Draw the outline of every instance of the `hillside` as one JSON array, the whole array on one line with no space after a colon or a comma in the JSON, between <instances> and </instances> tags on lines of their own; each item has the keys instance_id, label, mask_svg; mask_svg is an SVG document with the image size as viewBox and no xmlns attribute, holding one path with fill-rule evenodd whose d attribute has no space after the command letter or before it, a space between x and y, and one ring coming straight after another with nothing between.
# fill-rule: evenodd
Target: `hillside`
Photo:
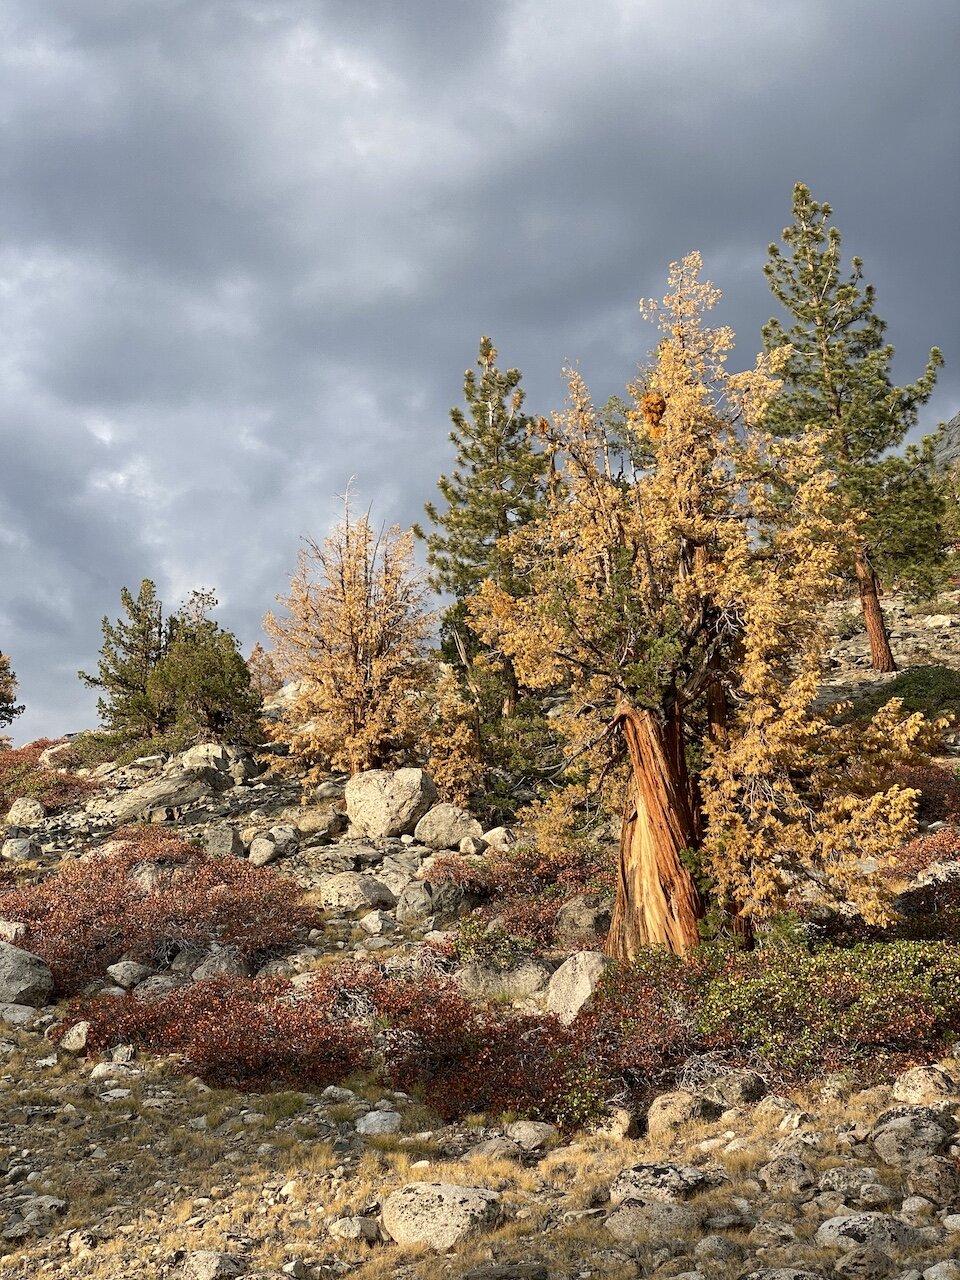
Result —
<instances>
[{"instance_id":1,"label":"hillside","mask_svg":"<svg viewBox=\"0 0 960 1280\"><path fill-rule=\"evenodd\" d=\"M204 745L179 755L80 769L67 742L34 752L31 767L55 802L8 795L0 905L0 1089L0 1278L317 1280L332 1276L528 1280L645 1276L694 1280L837 1280L841 1277L951 1280L960 1275L960 1063L952 1048L960 1037L960 786L955 732L935 766L906 780L923 791L919 833L887 872L898 918L888 930L870 928L821 884L797 881L793 921L754 952L711 947L687 962L652 953L633 966L613 966L602 953L612 905L613 836L606 861L539 860L518 828L485 829L468 811L440 802L429 778L417 769L306 781L273 754ZM913 669L898 679L907 696L947 697L950 669L960 671L960 592L919 613L900 600L885 601L893 644ZM898 678L871 672L867 638L839 614L822 696L869 702Z\"/></svg>"}]
</instances>

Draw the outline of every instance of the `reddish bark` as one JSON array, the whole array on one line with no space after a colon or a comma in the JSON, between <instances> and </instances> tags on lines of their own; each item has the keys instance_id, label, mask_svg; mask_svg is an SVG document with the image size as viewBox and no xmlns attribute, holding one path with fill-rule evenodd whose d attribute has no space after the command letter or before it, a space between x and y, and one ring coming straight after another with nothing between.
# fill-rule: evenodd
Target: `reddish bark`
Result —
<instances>
[{"instance_id":1,"label":"reddish bark","mask_svg":"<svg viewBox=\"0 0 960 1280\"><path fill-rule=\"evenodd\" d=\"M892 652L879 599L879 586L877 576L864 547L857 553L855 563L856 573L863 615L870 644L873 669L880 672L895 672L897 668Z\"/></svg>"},{"instance_id":2,"label":"reddish bark","mask_svg":"<svg viewBox=\"0 0 960 1280\"><path fill-rule=\"evenodd\" d=\"M695 848L699 842L699 819L685 762L682 725L676 717L664 727L647 711L623 705L617 711L633 770L620 840L617 900L605 951L616 959L630 960L641 946L663 945L676 954L685 952L699 941L697 922L703 915L703 905L690 873L681 860L684 851Z\"/></svg>"}]
</instances>

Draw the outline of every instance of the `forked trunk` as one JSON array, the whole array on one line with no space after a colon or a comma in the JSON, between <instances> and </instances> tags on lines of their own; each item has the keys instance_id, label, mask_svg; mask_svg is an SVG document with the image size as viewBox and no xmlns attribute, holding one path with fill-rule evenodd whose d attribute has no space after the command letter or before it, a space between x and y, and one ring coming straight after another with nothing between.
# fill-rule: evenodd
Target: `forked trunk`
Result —
<instances>
[{"instance_id":1,"label":"forked trunk","mask_svg":"<svg viewBox=\"0 0 960 1280\"><path fill-rule=\"evenodd\" d=\"M868 556L866 547L857 552L855 565L862 610L870 645L873 670L881 672L895 672L897 668L891 649L884 619L879 600L878 579Z\"/></svg>"},{"instance_id":2,"label":"forked trunk","mask_svg":"<svg viewBox=\"0 0 960 1280\"><path fill-rule=\"evenodd\" d=\"M676 954L685 952L699 941L697 922L704 912L700 896L681 856L684 850L694 849L699 842L698 815L684 758L682 726L677 718L664 727L648 712L621 704L617 712L627 745L632 771L626 802L620 843L617 898L605 951L616 959L630 960L641 946L663 945Z\"/></svg>"}]
</instances>

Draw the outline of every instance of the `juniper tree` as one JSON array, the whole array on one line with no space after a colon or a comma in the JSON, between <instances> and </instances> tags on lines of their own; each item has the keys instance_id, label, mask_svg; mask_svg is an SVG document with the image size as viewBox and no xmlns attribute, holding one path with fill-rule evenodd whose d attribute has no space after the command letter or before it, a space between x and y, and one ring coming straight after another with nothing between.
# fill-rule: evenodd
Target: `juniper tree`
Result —
<instances>
[{"instance_id":1,"label":"juniper tree","mask_svg":"<svg viewBox=\"0 0 960 1280\"><path fill-rule=\"evenodd\" d=\"M875 313L875 288L862 283L862 261L854 256L848 275L842 269L839 230L829 224L832 208L813 200L806 185L796 184L793 195L793 224L782 232L784 248L771 243L765 273L773 293L792 318L788 326L773 318L762 329L767 352L789 344L792 352L783 372L784 388L768 411L768 420L777 432L797 436L812 428L826 433L825 455L836 474L847 511L862 515L861 533L852 557L875 670L896 670L879 601L879 578L895 572L920 574L942 555L942 501L924 473L927 463L920 454L904 459L888 455L917 423L918 408L930 398L942 356L934 347L920 377L908 386L895 386L890 373L894 349L885 339L886 324Z\"/></svg>"},{"instance_id":2,"label":"juniper tree","mask_svg":"<svg viewBox=\"0 0 960 1280\"><path fill-rule=\"evenodd\" d=\"M535 419L523 412L524 395L519 369L501 370L497 365L497 352L488 336L481 339L476 371L469 369L464 377L465 408L451 409L452 430L449 437L456 449L455 469L448 475L441 475L437 484L446 507L427 502L425 511L435 530L425 535L419 527L414 532L426 541L431 586L456 598L442 619L446 650L452 658L451 648L466 666L477 651L477 640L467 625L465 603L487 579L512 596L522 595L526 586L517 572L506 539L510 533L531 521L542 511L549 457L536 446ZM515 710L518 688L512 660L499 655L505 687L503 714L512 715ZM487 652L498 647L490 641Z\"/></svg>"},{"instance_id":3,"label":"juniper tree","mask_svg":"<svg viewBox=\"0 0 960 1280\"><path fill-rule=\"evenodd\" d=\"M472 605L476 628L496 634L531 688L566 683L572 696L560 719L571 767L622 809L617 902L607 950L622 959L651 943L681 952L696 943L703 904L688 863L695 858L724 910L760 920L782 905L788 872L825 881L854 899L871 919L883 919L877 880L862 875L864 856L882 858L912 831L914 794L883 781L892 761L911 754L923 725L891 705L866 729L832 725L816 708L823 635L822 612L856 528L837 505L834 479L822 460L819 437L777 438L764 424L784 353L759 358L755 369L731 375L725 363L734 335L702 323L720 293L699 279L699 254L672 268L671 290L655 313L663 331L655 366L633 383L625 422L638 435L637 470L627 478L607 467L609 430L578 374L571 373L569 409L541 427L558 463L545 514L512 535L508 550L531 585L519 599L487 580ZM559 809L579 798L575 786L556 792Z\"/></svg>"},{"instance_id":4,"label":"juniper tree","mask_svg":"<svg viewBox=\"0 0 960 1280\"><path fill-rule=\"evenodd\" d=\"M24 709L23 705L17 704L16 700L17 680L11 667L9 657L0 652L0 728L11 723ZM8 740L0 734L0 747Z\"/></svg>"}]
</instances>

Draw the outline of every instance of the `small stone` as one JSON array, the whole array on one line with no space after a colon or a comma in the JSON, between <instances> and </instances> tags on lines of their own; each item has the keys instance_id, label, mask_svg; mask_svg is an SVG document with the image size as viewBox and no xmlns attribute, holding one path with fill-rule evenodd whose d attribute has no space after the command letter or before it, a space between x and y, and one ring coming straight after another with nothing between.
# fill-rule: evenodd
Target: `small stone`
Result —
<instances>
[{"instance_id":1,"label":"small stone","mask_svg":"<svg viewBox=\"0 0 960 1280\"><path fill-rule=\"evenodd\" d=\"M59 1046L64 1052L76 1054L83 1053L86 1049L90 1025L89 1021L83 1019L70 1027L60 1039Z\"/></svg>"},{"instance_id":2,"label":"small stone","mask_svg":"<svg viewBox=\"0 0 960 1280\"><path fill-rule=\"evenodd\" d=\"M650 1138L671 1137L676 1130L688 1124L716 1118L720 1113L720 1106L699 1094L683 1090L677 1090L660 1095L654 1099L647 1113L647 1128Z\"/></svg>"},{"instance_id":3,"label":"small stone","mask_svg":"<svg viewBox=\"0 0 960 1280\"><path fill-rule=\"evenodd\" d=\"M242 1262L233 1255L211 1250L203 1250L187 1253L183 1265L184 1280L231 1280L243 1274L246 1268Z\"/></svg>"},{"instance_id":4,"label":"small stone","mask_svg":"<svg viewBox=\"0 0 960 1280\"><path fill-rule=\"evenodd\" d=\"M555 971L548 984L546 1002L547 1011L555 1015L562 1024L569 1025L580 1011L589 1006L601 977L611 962L609 957L598 951L580 951L571 956Z\"/></svg>"},{"instance_id":5,"label":"small stone","mask_svg":"<svg viewBox=\"0 0 960 1280\"><path fill-rule=\"evenodd\" d=\"M355 1127L357 1132L365 1136L380 1136L398 1133L402 1125L402 1118L399 1113L375 1110L367 1113L356 1120Z\"/></svg>"},{"instance_id":6,"label":"small stone","mask_svg":"<svg viewBox=\"0 0 960 1280\"><path fill-rule=\"evenodd\" d=\"M337 1219L330 1223L328 1230L330 1235L335 1239L350 1241L360 1241L371 1245L376 1243L380 1238L380 1227L376 1219L369 1217L351 1216Z\"/></svg>"},{"instance_id":7,"label":"small stone","mask_svg":"<svg viewBox=\"0 0 960 1280\"><path fill-rule=\"evenodd\" d=\"M120 961L107 968L106 973L116 985L127 990L132 989L154 974L152 967L132 961Z\"/></svg>"},{"instance_id":8,"label":"small stone","mask_svg":"<svg viewBox=\"0 0 960 1280\"><path fill-rule=\"evenodd\" d=\"M522 1120L507 1125L505 1131L507 1137L518 1144L526 1152L541 1152L558 1140L559 1132L556 1127L548 1123L526 1120Z\"/></svg>"}]
</instances>

